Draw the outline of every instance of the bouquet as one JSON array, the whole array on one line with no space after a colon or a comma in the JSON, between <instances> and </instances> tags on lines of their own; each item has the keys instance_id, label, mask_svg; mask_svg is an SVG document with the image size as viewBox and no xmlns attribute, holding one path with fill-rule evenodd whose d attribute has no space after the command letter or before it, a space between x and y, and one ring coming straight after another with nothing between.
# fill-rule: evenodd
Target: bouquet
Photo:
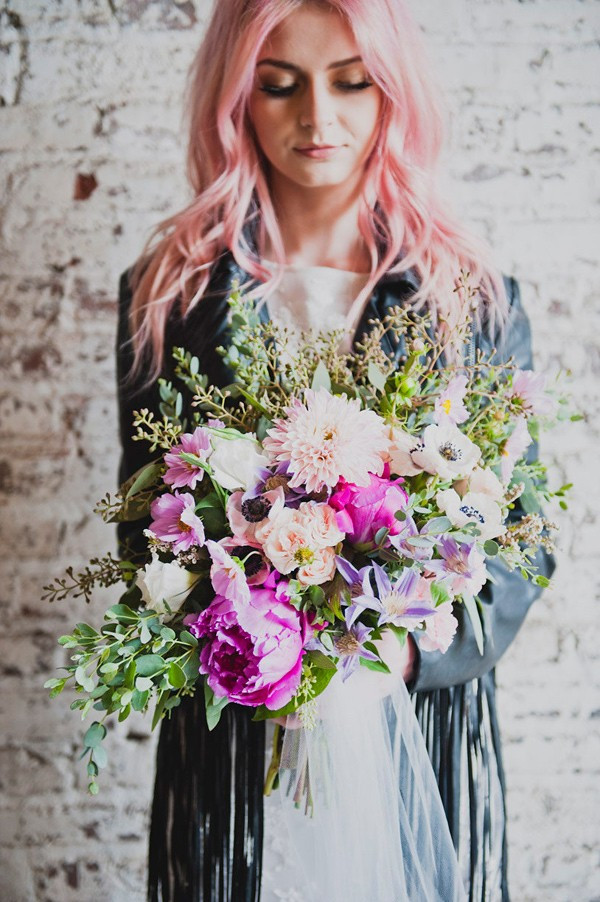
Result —
<instances>
[{"instance_id":1,"label":"bouquet","mask_svg":"<svg viewBox=\"0 0 600 902\"><path fill-rule=\"evenodd\" d=\"M71 654L63 674L45 683L54 698L68 685L76 690L71 708L100 713L83 737L90 793L98 793L98 772L106 763L104 720L115 713L120 721L154 706L153 727L179 704L183 695L203 691L208 727L214 728L227 704L252 707L254 720L296 713L307 730L317 722L318 700L334 677L349 685L360 668L389 674L382 639L392 634L400 645L413 632L423 653L447 650L457 627L456 606L463 605L484 648L478 595L488 579L487 560L496 556L542 586L548 583L532 566L536 549L551 546L553 525L539 511L553 495L562 501L568 486L550 491L544 465L525 454L541 428L568 417L564 398L546 385L544 376L480 355L463 358L456 350L468 346L468 318L453 333L451 346L433 335L430 320L402 307L394 308L350 354L339 353L340 332L303 335L293 353L288 331L261 321L252 303L236 289L230 297L230 344L220 350L236 379L226 388L209 385L197 359L180 347L173 350L178 386L161 379L161 410L137 410L133 424L136 440L147 442L154 459L96 507L107 523L148 518L148 557L143 561L106 555L44 587L50 601L72 594L89 600L95 587L124 583L123 596L107 610L100 628L83 622L58 640ZM277 779L278 758L267 781L267 793ZM394 360L381 349L384 337L395 352ZM525 515L510 518L518 498Z\"/></svg>"}]
</instances>

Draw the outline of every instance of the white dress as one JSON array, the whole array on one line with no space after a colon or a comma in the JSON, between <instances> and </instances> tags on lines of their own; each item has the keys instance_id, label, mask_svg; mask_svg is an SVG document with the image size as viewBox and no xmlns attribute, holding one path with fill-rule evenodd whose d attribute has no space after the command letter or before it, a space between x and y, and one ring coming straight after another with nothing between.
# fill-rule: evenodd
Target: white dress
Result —
<instances>
[{"instance_id":1,"label":"white dress","mask_svg":"<svg viewBox=\"0 0 600 902\"><path fill-rule=\"evenodd\" d=\"M296 333L300 331L346 329L348 333L340 346L340 350L350 350L351 338L359 316L349 314L354 301L368 280L368 275L328 267L287 264L281 285L277 291L268 297L267 302L270 317L276 325L288 327ZM261 902L310 902L302 892L303 880L290 845L280 806L279 789L264 799L264 823L263 868ZM266 723L266 752L265 773L270 760L274 727L274 723ZM264 266L274 270L276 265L263 259Z\"/></svg>"}]
</instances>

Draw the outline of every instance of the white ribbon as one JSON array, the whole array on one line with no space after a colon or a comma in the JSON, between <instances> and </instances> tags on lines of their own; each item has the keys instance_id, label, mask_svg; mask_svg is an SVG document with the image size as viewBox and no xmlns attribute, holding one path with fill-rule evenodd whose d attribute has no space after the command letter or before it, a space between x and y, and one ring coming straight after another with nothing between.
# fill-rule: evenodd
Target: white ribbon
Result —
<instances>
[{"instance_id":1,"label":"white ribbon","mask_svg":"<svg viewBox=\"0 0 600 902\"><path fill-rule=\"evenodd\" d=\"M314 728L286 729L279 771L280 799L293 850L297 853L305 878L305 898L311 902L432 902L462 902L467 899L460 877L458 863L431 763L404 682L399 678L360 668L343 683L338 672L318 700L317 722Z\"/></svg>"}]
</instances>

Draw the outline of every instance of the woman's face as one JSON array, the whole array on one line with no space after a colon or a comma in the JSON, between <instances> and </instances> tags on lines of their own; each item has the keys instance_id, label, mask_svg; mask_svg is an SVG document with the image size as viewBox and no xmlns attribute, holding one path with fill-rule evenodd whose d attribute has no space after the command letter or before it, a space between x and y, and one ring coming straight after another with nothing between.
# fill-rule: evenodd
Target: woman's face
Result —
<instances>
[{"instance_id":1,"label":"woman's face","mask_svg":"<svg viewBox=\"0 0 600 902\"><path fill-rule=\"evenodd\" d=\"M250 100L250 115L260 147L276 173L296 185L313 188L340 185L348 181L358 182L377 135L382 92L369 78L350 27L344 18L334 10L310 2L292 13L271 33L259 52L254 86Z\"/></svg>"}]
</instances>

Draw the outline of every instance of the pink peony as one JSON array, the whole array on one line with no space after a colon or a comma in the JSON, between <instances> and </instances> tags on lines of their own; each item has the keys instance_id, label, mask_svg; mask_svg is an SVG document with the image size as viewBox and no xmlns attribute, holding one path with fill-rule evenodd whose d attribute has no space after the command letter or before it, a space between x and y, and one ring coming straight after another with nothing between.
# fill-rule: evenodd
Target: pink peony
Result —
<instances>
[{"instance_id":1,"label":"pink peony","mask_svg":"<svg viewBox=\"0 0 600 902\"><path fill-rule=\"evenodd\" d=\"M251 588L249 605L238 606L232 601L218 595L208 608L199 614L190 615L184 619L191 633L198 638L207 640L200 653L200 673L206 675L208 684L218 698L226 696L230 701L255 708L264 703L270 710L276 710L287 704L297 691L301 677L304 644L313 634L304 614L293 607L285 593L286 584L280 582L276 588Z\"/></svg>"},{"instance_id":2,"label":"pink peony","mask_svg":"<svg viewBox=\"0 0 600 902\"><path fill-rule=\"evenodd\" d=\"M435 651L446 652L451 643L454 636L458 625L458 621L452 612L452 601L447 601L435 608L435 615L426 619L426 632L420 636L419 644L419 648L424 651Z\"/></svg>"},{"instance_id":3,"label":"pink peony","mask_svg":"<svg viewBox=\"0 0 600 902\"><path fill-rule=\"evenodd\" d=\"M305 486L308 493L321 491L325 487L333 488L341 478L359 485L369 485L369 473L381 474L389 443L384 422L374 411L361 409L359 400L331 394L322 388L317 391L306 389L304 403L296 398L286 410L286 418L277 419L263 442L264 449L276 461L289 463L290 487Z\"/></svg>"},{"instance_id":4,"label":"pink peony","mask_svg":"<svg viewBox=\"0 0 600 902\"><path fill-rule=\"evenodd\" d=\"M362 487L341 480L338 488L329 499L329 503L337 512L337 523L351 544L360 545L373 542L376 532L383 527L388 528L391 535L401 532L403 525L395 516L395 512L406 509L408 497L406 492L400 487L404 480L400 478L394 480L370 474L370 486Z\"/></svg>"},{"instance_id":5,"label":"pink peony","mask_svg":"<svg viewBox=\"0 0 600 902\"><path fill-rule=\"evenodd\" d=\"M164 542L171 544L174 553L186 551L193 546L203 546L205 539L205 534L203 522L195 513L195 499L191 493L180 493L176 491L174 494L164 493L152 501L150 510L153 520L150 525L149 530L154 536Z\"/></svg>"},{"instance_id":6,"label":"pink peony","mask_svg":"<svg viewBox=\"0 0 600 902\"><path fill-rule=\"evenodd\" d=\"M175 446L164 456L164 460L167 465L167 469L163 477L165 483L176 488L188 487L194 489L197 483L202 480L205 470L201 467L184 461L181 457L181 453L190 453L205 461L211 449L210 437L208 432L202 427L197 427L193 433L186 433L181 436L179 444Z\"/></svg>"}]
</instances>

